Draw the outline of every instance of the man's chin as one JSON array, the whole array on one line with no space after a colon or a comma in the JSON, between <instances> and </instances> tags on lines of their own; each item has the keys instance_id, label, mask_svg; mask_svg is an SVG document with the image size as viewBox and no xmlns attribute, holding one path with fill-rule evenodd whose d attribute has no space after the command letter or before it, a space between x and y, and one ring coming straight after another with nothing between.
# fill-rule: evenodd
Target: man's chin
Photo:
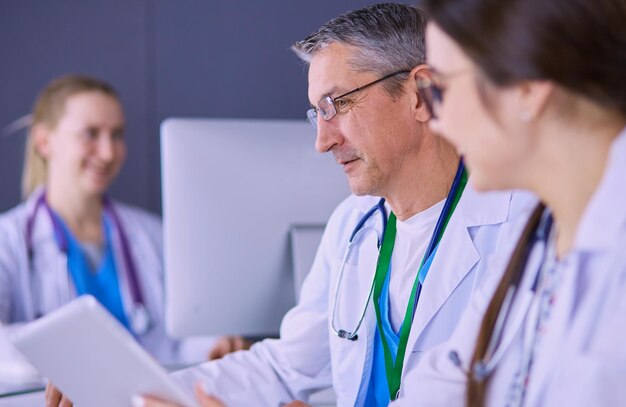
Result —
<instances>
[{"instance_id":1,"label":"man's chin","mask_svg":"<svg viewBox=\"0 0 626 407\"><path fill-rule=\"evenodd\" d=\"M374 195L372 186L363 184L365 183L353 182L350 179L348 180L350 189L353 195L360 196Z\"/></svg>"}]
</instances>

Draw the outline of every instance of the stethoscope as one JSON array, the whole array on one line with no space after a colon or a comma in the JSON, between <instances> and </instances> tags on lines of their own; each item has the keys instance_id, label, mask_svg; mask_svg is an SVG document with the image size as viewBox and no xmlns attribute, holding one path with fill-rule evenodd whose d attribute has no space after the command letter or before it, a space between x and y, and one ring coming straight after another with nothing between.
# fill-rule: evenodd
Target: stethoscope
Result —
<instances>
[{"instance_id":1,"label":"stethoscope","mask_svg":"<svg viewBox=\"0 0 626 407\"><path fill-rule=\"evenodd\" d=\"M536 292L544 274L548 258L554 255L554 240L556 235L553 229L553 218L550 212L545 210L545 206L541 203L535 210L541 213L541 217L524 248L524 257L518 272L514 275L508 288L494 324L493 332L489 340L484 357L474 363L472 370L474 380L481 382L485 380L494 373L506 352L506 348L503 344L505 329L511 316L515 298L520 289L525 270L533 247L539 243L543 243L544 247L541 256L541 266L535 276L530 290ZM462 368L462 364L458 352L452 350L448 356L457 367ZM524 339L524 351L529 351L532 338L527 335ZM512 333L514 337L524 324L518 324L516 331ZM530 326L535 323L536 319L530 318Z\"/></svg>"},{"instance_id":2,"label":"stethoscope","mask_svg":"<svg viewBox=\"0 0 626 407\"><path fill-rule=\"evenodd\" d=\"M108 198L104 196L104 210L111 220L118 231L127 278L132 301L128 321L132 332L138 336L146 334L152 328L152 319L146 307L143 295L138 282L137 270L131 256L129 242L119 217ZM31 290L35 311L35 318L40 318L43 314L39 296L35 292L35 278L33 238L33 230L38 211L43 208L47 213L52 225L55 238L59 250L67 260L68 248L68 242L61 226L48 205L44 190L37 200L31 214L27 219L25 234L29 270L31 278ZM68 288L70 286L69 263L66 263L67 271Z\"/></svg>"},{"instance_id":3,"label":"stethoscope","mask_svg":"<svg viewBox=\"0 0 626 407\"><path fill-rule=\"evenodd\" d=\"M378 235L377 244L379 250L383 240L388 218L385 206L385 199L381 198L376 205L363 215L352 232L350 236L346 250L344 254L339 273L338 281L335 293L333 307L331 322L331 330L340 338L356 341L358 338L358 332L365 317L374 287L374 280L372 280L369 293L361 315L355 328L351 331L336 328L335 323L338 298L346 264L353 249L357 245L358 239L368 230L373 230L378 234L377 230L372 226L365 228L365 223L377 213L381 214L382 232Z\"/></svg>"},{"instance_id":4,"label":"stethoscope","mask_svg":"<svg viewBox=\"0 0 626 407\"><path fill-rule=\"evenodd\" d=\"M337 328L336 323L336 314L345 267L352 251L356 247L360 241L362 236L368 231L373 230L377 235L377 246L379 250L382 244L387 223L388 215L385 205L385 199L381 198L374 206L361 217L350 235L339 272L338 280L333 302L331 324L331 328L334 334L340 338L355 341L358 339L358 332L365 318L367 311L374 289L374 279L372 279L368 296L357 324L355 328L351 330ZM457 171L434 230L430 241L426 251L427 257L436 249L437 243L437 237L445 226L445 220L447 216L452 208L454 198L462 184L465 170L463 160L460 160ZM381 216L382 231L380 234L373 225L366 228L366 223L377 213ZM421 290L421 284L416 295L418 298ZM417 307L417 299L414 306Z\"/></svg>"}]
</instances>

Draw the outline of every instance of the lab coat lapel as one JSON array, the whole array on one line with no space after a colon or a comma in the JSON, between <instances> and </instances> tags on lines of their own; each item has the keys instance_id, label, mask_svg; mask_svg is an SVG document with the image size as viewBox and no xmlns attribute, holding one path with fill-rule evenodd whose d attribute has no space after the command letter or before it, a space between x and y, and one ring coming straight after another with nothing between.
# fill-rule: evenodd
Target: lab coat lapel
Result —
<instances>
[{"instance_id":1,"label":"lab coat lapel","mask_svg":"<svg viewBox=\"0 0 626 407\"><path fill-rule=\"evenodd\" d=\"M537 405L542 392L540 391L544 386L556 367L560 364L561 355L569 352L563 351L563 349L570 346L572 342L563 342L563 338L568 337L567 331L571 328L570 323L570 318L576 299L574 298L575 290L569 289L560 290L550 317L550 321L543 338L540 347L544 352L551 352L551 356L547 357L539 355L535 355L530 377L530 383L526 397L528 406ZM570 287L575 286L576 274L576 266L564 270L563 276L562 287ZM527 326L527 329L535 328ZM561 353L556 350L562 349Z\"/></svg>"},{"instance_id":2,"label":"lab coat lapel","mask_svg":"<svg viewBox=\"0 0 626 407\"><path fill-rule=\"evenodd\" d=\"M110 234L111 244L114 255L115 269L118 277L118 281L123 307L127 316L130 316L134 298L128 283L130 278L126 263L124 260L122 243L120 237L120 233L119 229L120 225L113 221L112 216L109 216L110 225L111 227ZM122 217L120 209L115 202L111 202L111 206L118 216ZM143 280L138 278L139 289L143 293L148 290L141 286ZM131 234L130 236L127 235L127 240L136 242L137 238ZM128 247L131 251L130 255L132 256L132 248ZM119 222L125 222L121 218ZM146 297L142 299L146 302ZM135 273L139 273L138 269ZM132 233L132 228L130 232Z\"/></svg>"},{"instance_id":3,"label":"lab coat lapel","mask_svg":"<svg viewBox=\"0 0 626 407\"><path fill-rule=\"evenodd\" d=\"M358 400L364 397L368 386L361 385L368 382L371 369L373 354L373 338L376 328L376 318L372 298L370 298L361 331L357 342L360 342L358 352L358 362L355 366L356 374L354 377L361 378L360 383L355 383L357 392L352 400ZM360 288L361 298L366 298L371 288L378 260L378 250L369 251L361 263L364 267L361 272L369 277L360 279Z\"/></svg>"},{"instance_id":4,"label":"lab coat lapel","mask_svg":"<svg viewBox=\"0 0 626 407\"><path fill-rule=\"evenodd\" d=\"M354 400L356 405L362 405L365 399L368 387L373 361L373 350L374 342L373 338L376 328L376 318L374 308L370 302L357 342L359 343L355 349L355 354L354 376L355 380L352 387L354 394L350 396L349 400Z\"/></svg>"},{"instance_id":5,"label":"lab coat lapel","mask_svg":"<svg viewBox=\"0 0 626 407\"><path fill-rule=\"evenodd\" d=\"M412 350L420 335L439 310L452 294L456 287L477 263L480 257L469 234L461 211L457 209L450 220L428 274L418 303L407 346L407 350Z\"/></svg>"},{"instance_id":6,"label":"lab coat lapel","mask_svg":"<svg viewBox=\"0 0 626 407\"><path fill-rule=\"evenodd\" d=\"M370 234L358 248L358 266L357 271L358 277L356 284L358 287L358 299L357 308L353 311L360 316L371 289L375 273L378 260L377 239L377 235ZM372 298L369 298L367 310L359 335L359 340L368 341L368 335L374 332L376 322L375 318L374 309L372 302Z\"/></svg>"},{"instance_id":7,"label":"lab coat lapel","mask_svg":"<svg viewBox=\"0 0 626 407\"><path fill-rule=\"evenodd\" d=\"M336 380L335 387L339 404L350 404L359 399L368 386L363 386L365 376L369 375L372 356L372 336L375 331L375 316L370 298L365 316L358 332L358 339L355 341L333 338L333 342L337 344L336 357L351 361L347 363L341 363L338 371L332 373ZM345 270L341 290L339 294L340 300L337 311L338 315L337 328L353 330L362 312L369 294L375 271L378 255L376 234L369 234L354 248L355 252Z\"/></svg>"},{"instance_id":8,"label":"lab coat lapel","mask_svg":"<svg viewBox=\"0 0 626 407\"><path fill-rule=\"evenodd\" d=\"M613 262L599 262L591 263L594 267L580 266L590 261L590 254L577 253L568 260L568 265L562 272L562 280L544 337L540 346L541 350L544 354L538 354L532 368L530 383L527 396L527 405L539 405L546 389L550 387L550 381L556 371L563 368L571 359L588 347L589 338L596 329L598 321L608 297L615 293L610 287L620 285L615 280ZM581 298L579 288L580 281L587 281L586 294ZM592 254L599 258L602 252L596 251Z\"/></svg>"},{"instance_id":9,"label":"lab coat lapel","mask_svg":"<svg viewBox=\"0 0 626 407\"><path fill-rule=\"evenodd\" d=\"M378 250L363 250L360 254L358 271L359 273L358 285L359 289L359 301L357 313L359 316L365 304L365 300L369 295L372 285L378 259ZM359 337L358 341L366 342L370 342L370 334L374 333L376 321L371 297L368 302L367 311L363 323L359 332ZM368 247L375 243L369 242Z\"/></svg>"},{"instance_id":10,"label":"lab coat lapel","mask_svg":"<svg viewBox=\"0 0 626 407\"><path fill-rule=\"evenodd\" d=\"M26 268L29 272L29 279L34 279L28 283L40 294L38 300L30 302L38 305L32 309L34 318L38 312L46 313L52 311L68 301L75 296L72 280L69 276L67 268L67 259L66 254L59 250L52 221L46 208L39 206L32 228L31 242L35 255L30 266L26 263ZM33 215L37 202L45 190L41 187L32 193L26 202L26 222ZM28 268L32 266L32 275Z\"/></svg>"},{"instance_id":11,"label":"lab coat lapel","mask_svg":"<svg viewBox=\"0 0 626 407\"><path fill-rule=\"evenodd\" d=\"M423 288L409 336L407 347L407 357L411 354L410 350L414 350L417 342L427 326L461 282L476 265L480 259L480 255L469 232L468 228L504 223L508 218L511 199L511 192L478 193L468 184L455 212L450 220L430 269ZM405 362L404 368L410 365Z\"/></svg>"},{"instance_id":12,"label":"lab coat lapel","mask_svg":"<svg viewBox=\"0 0 626 407\"><path fill-rule=\"evenodd\" d=\"M49 215L45 207L39 205L32 227L31 244L35 247L43 243L49 243L56 246L56 239L54 235L54 229ZM40 188L31 194L26 202L26 211L27 215L24 230L26 230L28 221L33 215L39 199L45 192L44 188Z\"/></svg>"}]
</instances>

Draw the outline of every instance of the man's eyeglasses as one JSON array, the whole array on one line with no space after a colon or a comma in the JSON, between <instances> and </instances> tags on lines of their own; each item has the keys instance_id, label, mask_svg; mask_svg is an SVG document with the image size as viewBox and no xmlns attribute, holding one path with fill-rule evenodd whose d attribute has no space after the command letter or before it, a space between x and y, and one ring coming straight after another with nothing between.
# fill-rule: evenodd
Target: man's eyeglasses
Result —
<instances>
[{"instance_id":1,"label":"man's eyeglasses","mask_svg":"<svg viewBox=\"0 0 626 407\"><path fill-rule=\"evenodd\" d=\"M387 75L374 81L345 93L334 98L327 96L321 99L318 103L317 108L313 107L307 111L307 118L316 130L317 126L318 115L325 121L331 120L338 112L341 107L343 107L342 102L343 104L342 97L343 98L364 89L397 75L410 72L409 70L400 70Z\"/></svg>"}]
</instances>

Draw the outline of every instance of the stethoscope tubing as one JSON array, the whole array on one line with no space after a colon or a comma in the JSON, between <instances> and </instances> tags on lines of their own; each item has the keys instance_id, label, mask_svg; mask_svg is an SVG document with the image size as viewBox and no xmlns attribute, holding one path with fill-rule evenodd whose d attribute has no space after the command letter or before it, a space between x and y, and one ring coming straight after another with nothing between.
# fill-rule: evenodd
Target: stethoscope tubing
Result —
<instances>
[{"instance_id":1,"label":"stethoscope tubing","mask_svg":"<svg viewBox=\"0 0 626 407\"><path fill-rule=\"evenodd\" d=\"M519 291L531 251L538 242L544 242L543 257L541 264L544 264L549 243L550 234L553 224L552 216L548 213L547 217L543 223L537 226L536 230L525 249L524 262L522 268L522 272L515 274L508 288L496 319L495 325L485 353L485 356L474 365L473 372L475 380L479 381L483 381L494 372L505 353L506 349L501 344L504 337L504 331L512 311L515 298ZM542 265L538 270L531 288L533 292L536 291L541 275ZM520 331L522 324L519 324L513 333L515 336Z\"/></svg>"},{"instance_id":2,"label":"stethoscope tubing","mask_svg":"<svg viewBox=\"0 0 626 407\"><path fill-rule=\"evenodd\" d=\"M128 280L133 298L133 302L135 306L140 304L145 307L144 298L138 280L138 273L130 252L130 245L121 221L118 215L108 197L104 196L104 206L105 210L110 216L118 231L123 256L126 267Z\"/></svg>"},{"instance_id":3,"label":"stethoscope tubing","mask_svg":"<svg viewBox=\"0 0 626 407\"><path fill-rule=\"evenodd\" d=\"M356 327L353 331L347 331L343 329L337 329L335 326L335 319L338 300L340 289L346 263L358 236L359 232L363 231L366 223L376 212L380 212L382 220L382 232L379 236L378 243L378 250L381 247L387 225L388 215L385 206L385 199L381 198L378 203L368 210L360 219L351 233L339 272L338 280L336 288L331 319L331 328L338 337L354 341L358 339L358 331L365 317L374 288L374 280L372 282L366 302ZM428 258L436 249L438 242L437 238L445 226L447 215L451 209L454 202L454 198L461 185L465 168L463 160L461 158L454 179L431 238L428 245L425 258ZM421 291L422 286L420 282L416 292L416 300L414 304L414 315Z\"/></svg>"},{"instance_id":4,"label":"stethoscope tubing","mask_svg":"<svg viewBox=\"0 0 626 407\"><path fill-rule=\"evenodd\" d=\"M350 236L348 246L352 245L358 232L363 228L365 224L377 211L381 211L382 219L382 234L379 240L378 246L382 245L382 241L386 227L387 221L387 212L385 206L385 199L381 198L376 205L371 208L361 218L353 230Z\"/></svg>"},{"instance_id":5,"label":"stethoscope tubing","mask_svg":"<svg viewBox=\"0 0 626 407\"><path fill-rule=\"evenodd\" d=\"M126 269L127 278L132 299L131 310L131 325L136 334L141 334L146 332L149 328L150 323L145 304L143 294L140 288L137 276L137 269L131 255L130 250L129 242L121 221L111 202L108 197L104 197L104 210L110 217L114 224L119 236L123 259ZM62 231L61 226L56 221L51 209L47 203L44 191L38 198L31 214L27 219L26 225L25 236L29 268L31 271L31 276L34 272L34 267L33 263L34 259L33 234L36 218L40 209L44 208L50 219L57 244L59 249L67 261L68 242ZM35 304L35 317L41 316L41 304ZM35 303L40 297L33 292L33 302ZM146 320L146 322L136 323L136 319ZM68 291L70 285L69 274L68 276ZM38 293L41 295L41 288ZM31 281L31 285L35 283Z\"/></svg>"},{"instance_id":6,"label":"stethoscope tubing","mask_svg":"<svg viewBox=\"0 0 626 407\"><path fill-rule=\"evenodd\" d=\"M381 198L371 209L362 216L351 234L344 254L339 272L338 280L335 292L331 320L331 329L338 337L354 341L358 340L358 331L365 317L373 291L374 285L372 281L368 295L360 317L355 329L351 331L347 331L343 329L337 329L335 326L335 319L337 307L337 300L344 273L345 266L352 250L357 241L359 234L366 231L365 224L376 212L381 212L382 234L377 238L378 249L382 245L382 241L384 237L384 233L387 223L387 211L385 207L385 199Z\"/></svg>"}]
</instances>

